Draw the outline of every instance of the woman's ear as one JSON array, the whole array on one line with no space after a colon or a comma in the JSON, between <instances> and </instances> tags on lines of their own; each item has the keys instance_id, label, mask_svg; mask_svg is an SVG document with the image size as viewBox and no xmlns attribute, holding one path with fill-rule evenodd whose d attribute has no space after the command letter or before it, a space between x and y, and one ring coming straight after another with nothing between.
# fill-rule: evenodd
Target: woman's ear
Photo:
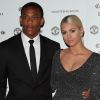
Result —
<instances>
[{"instance_id":1,"label":"woman's ear","mask_svg":"<svg viewBox=\"0 0 100 100\"><path fill-rule=\"evenodd\" d=\"M80 29L81 34L80 34L83 38L84 34L84 30L85 29L81 28Z\"/></svg>"}]
</instances>

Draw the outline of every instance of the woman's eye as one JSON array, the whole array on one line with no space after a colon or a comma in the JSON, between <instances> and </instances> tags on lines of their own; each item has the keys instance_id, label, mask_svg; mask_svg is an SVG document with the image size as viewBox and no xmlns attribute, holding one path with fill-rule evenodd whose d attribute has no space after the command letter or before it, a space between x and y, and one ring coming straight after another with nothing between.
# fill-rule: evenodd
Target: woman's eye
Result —
<instances>
[{"instance_id":1,"label":"woman's eye","mask_svg":"<svg viewBox=\"0 0 100 100\"><path fill-rule=\"evenodd\" d=\"M62 35L65 35L66 33L67 32L62 32Z\"/></svg>"},{"instance_id":2,"label":"woman's eye","mask_svg":"<svg viewBox=\"0 0 100 100\"><path fill-rule=\"evenodd\" d=\"M71 30L71 33L75 32L77 30Z\"/></svg>"}]
</instances>

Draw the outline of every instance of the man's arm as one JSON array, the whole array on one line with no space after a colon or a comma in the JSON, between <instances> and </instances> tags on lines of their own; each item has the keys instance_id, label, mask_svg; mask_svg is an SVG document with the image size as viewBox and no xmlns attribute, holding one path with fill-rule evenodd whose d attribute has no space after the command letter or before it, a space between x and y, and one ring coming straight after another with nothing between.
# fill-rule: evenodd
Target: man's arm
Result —
<instances>
[{"instance_id":1,"label":"man's arm","mask_svg":"<svg viewBox=\"0 0 100 100\"><path fill-rule=\"evenodd\" d=\"M1 46L0 48L0 100L5 100L6 93L7 81L7 74L6 63L4 62L6 62L2 52Z\"/></svg>"}]
</instances>

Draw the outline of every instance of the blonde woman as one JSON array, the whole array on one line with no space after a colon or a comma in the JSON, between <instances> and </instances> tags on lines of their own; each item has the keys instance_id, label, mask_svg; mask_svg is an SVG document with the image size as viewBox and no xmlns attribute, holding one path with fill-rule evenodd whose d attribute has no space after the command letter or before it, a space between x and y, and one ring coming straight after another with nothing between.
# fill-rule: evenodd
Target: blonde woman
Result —
<instances>
[{"instance_id":1,"label":"blonde woman","mask_svg":"<svg viewBox=\"0 0 100 100\"><path fill-rule=\"evenodd\" d=\"M51 85L53 93L55 91L56 91L55 96L54 94L53 100L100 100L100 55L86 48L83 43L82 39L85 34L84 33L84 29L81 21L78 16L74 15L70 15L63 18L60 25L61 29L62 36L65 43L68 47L69 48L59 50L56 52L53 58L52 68L51 79Z\"/></svg>"}]
</instances>

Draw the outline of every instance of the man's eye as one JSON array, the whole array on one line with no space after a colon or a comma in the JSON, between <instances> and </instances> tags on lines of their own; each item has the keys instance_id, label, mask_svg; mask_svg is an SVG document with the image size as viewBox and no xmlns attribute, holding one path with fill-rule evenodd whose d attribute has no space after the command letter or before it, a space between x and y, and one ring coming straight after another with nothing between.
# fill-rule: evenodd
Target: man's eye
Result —
<instances>
[{"instance_id":1,"label":"man's eye","mask_svg":"<svg viewBox=\"0 0 100 100\"><path fill-rule=\"evenodd\" d=\"M23 19L28 19L28 17L26 16L22 16Z\"/></svg>"},{"instance_id":2,"label":"man's eye","mask_svg":"<svg viewBox=\"0 0 100 100\"><path fill-rule=\"evenodd\" d=\"M33 16L32 19L39 19L41 17L39 16Z\"/></svg>"},{"instance_id":3,"label":"man's eye","mask_svg":"<svg viewBox=\"0 0 100 100\"><path fill-rule=\"evenodd\" d=\"M23 19L28 20L29 19L36 20L42 17L38 16L31 16L33 17L25 16L26 15L22 16Z\"/></svg>"}]
</instances>

